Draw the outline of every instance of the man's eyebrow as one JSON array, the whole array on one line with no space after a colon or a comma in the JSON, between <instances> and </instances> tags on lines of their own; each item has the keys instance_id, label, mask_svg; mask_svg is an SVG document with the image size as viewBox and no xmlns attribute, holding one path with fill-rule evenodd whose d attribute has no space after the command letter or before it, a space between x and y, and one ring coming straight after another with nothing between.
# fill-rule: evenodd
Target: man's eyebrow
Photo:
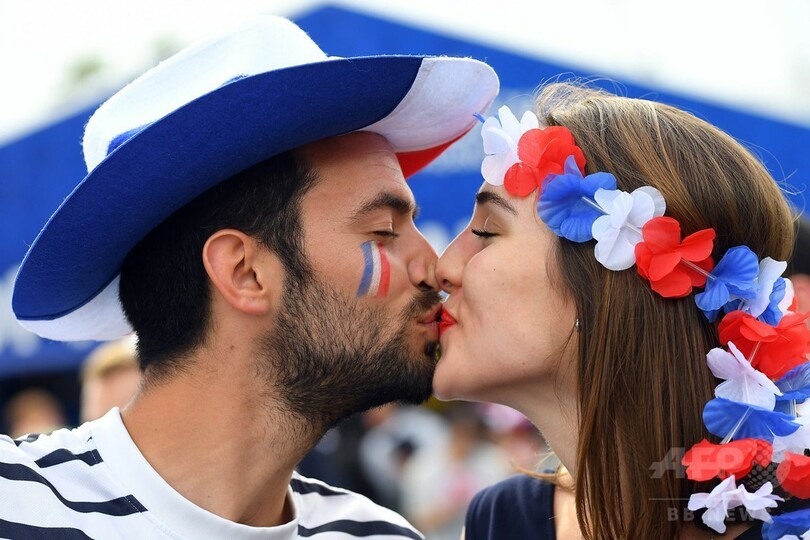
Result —
<instances>
[{"instance_id":1,"label":"man's eyebrow","mask_svg":"<svg viewBox=\"0 0 810 540\"><path fill-rule=\"evenodd\" d=\"M388 208L401 215L405 216L409 216L413 219L418 218L419 209L413 201L388 192L384 192L377 195L361 204L359 208L354 213L350 219L353 221L359 221L375 211L384 208Z\"/></svg>"},{"instance_id":2,"label":"man's eyebrow","mask_svg":"<svg viewBox=\"0 0 810 540\"><path fill-rule=\"evenodd\" d=\"M502 208L512 214L517 216L517 211L513 205L508 201L506 199L495 193L490 191L481 191L476 194L476 204L481 205L488 203L494 204Z\"/></svg>"}]
</instances>

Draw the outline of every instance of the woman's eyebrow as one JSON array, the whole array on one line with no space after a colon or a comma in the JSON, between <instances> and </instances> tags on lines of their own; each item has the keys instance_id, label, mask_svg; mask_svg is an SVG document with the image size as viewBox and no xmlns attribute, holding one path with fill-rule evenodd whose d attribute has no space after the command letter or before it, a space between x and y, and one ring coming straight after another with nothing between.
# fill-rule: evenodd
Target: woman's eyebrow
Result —
<instances>
[{"instance_id":1,"label":"woman's eyebrow","mask_svg":"<svg viewBox=\"0 0 810 540\"><path fill-rule=\"evenodd\" d=\"M476 194L476 204L481 205L488 203L494 204L502 208L513 215L517 216L517 211L513 205L508 200L493 192L489 191L481 191Z\"/></svg>"}]
</instances>

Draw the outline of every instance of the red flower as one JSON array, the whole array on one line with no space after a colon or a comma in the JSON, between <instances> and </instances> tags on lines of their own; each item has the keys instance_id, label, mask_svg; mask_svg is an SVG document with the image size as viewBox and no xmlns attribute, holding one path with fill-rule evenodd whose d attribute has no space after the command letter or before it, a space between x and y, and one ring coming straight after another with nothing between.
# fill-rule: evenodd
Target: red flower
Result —
<instances>
[{"instance_id":1,"label":"red flower","mask_svg":"<svg viewBox=\"0 0 810 540\"><path fill-rule=\"evenodd\" d=\"M743 439L723 444L713 444L705 439L699 443L695 444L683 457L682 464L687 466L687 475L689 479L696 481L706 481L716 477L723 480L732 475L739 479L747 475L755 464L765 467L770 464L772 457L772 445L766 441L757 439Z\"/></svg>"},{"instance_id":2,"label":"red flower","mask_svg":"<svg viewBox=\"0 0 810 540\"><path fill-rule=\"evenodd\" d=\"M504 187L512 196L525 197L542 185L543 181L551 174L561 174L564 169L564 162L572 154L581 172L584 176L585 159L581 149L576 145L573 135L567 128L560 126L553 126L543 129L530 129L523 134L518 142L517 153L520 161L512 165L507 171L504 178Z\"/></svg>"},{"instance_id":3,"label":"red flower","mask_svg":"<svg viewBox=\"0 0 810 540\"><path fill-rule=\"evenodd\" d=\"M789 452L785 454L785 458L775 471L782 488L791 494L799 498L804 499L810 498L810 457Z\"/></svg>"},{"instance_id":4,"label":"red flower","mask_svg":"<svg viewBox=\"0 0 810 540\"><path fill-rule=\"evenodd\" d=\"M806 361L806 356L810 351L810 332L805 323L810 314L786 313L775 328L741 311L732 311L725 316L718 327L720 341L725 345L732 341L750 362L752 366L774 380L779 379L792 369Z\"/></svg>"},{"instance_id":5,"label":"red flower","mask_svg":"<svg viewBox=\"0 0 810 540\"><path fill-rule=\"evenodd\" d=\"M705 229L689 235L681 242L680 238L681 232L679 223L671 217L656 217L647 222L642 229L643 241L635 246L636 263L639 274L650 281L653 290L664 297L673 298L684 297L692 292L692 288L705 285L706 279L705 275L680 262L687 261L708 272L714 267L711 255L715 233L714 229Z\"/></svg>"}]
</instances>

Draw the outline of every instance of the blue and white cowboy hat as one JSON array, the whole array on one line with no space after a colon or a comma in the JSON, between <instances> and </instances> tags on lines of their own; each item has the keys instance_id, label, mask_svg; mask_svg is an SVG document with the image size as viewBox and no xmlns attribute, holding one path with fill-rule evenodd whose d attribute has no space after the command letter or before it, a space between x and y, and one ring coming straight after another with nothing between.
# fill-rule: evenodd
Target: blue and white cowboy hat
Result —
<instances>
[{"instance_id":1,"label":"blue and white cowboy hat","mask_svg":"<svg viewBox=\"0 0 810 540\"><path fill-rule=\"evenodd\" d=\"M323 138L360 130L381 133L394 146L406 177L426 165L475 125L474 113L484 112L498 92L498 78L487 64L468 58L392 56L345 58L328 57L301 29L286 19L263 16L222 35L192 45L143 74L100 106L87 123L83 144L88 173L47 222L26 255L15 282L12 305L16 318L26 328L46 338L65 341L116 339L132 332L118 298L119 270L125 255L152 229L193 198L232 175L268 157Z\"/></svg>"}]
</instances>

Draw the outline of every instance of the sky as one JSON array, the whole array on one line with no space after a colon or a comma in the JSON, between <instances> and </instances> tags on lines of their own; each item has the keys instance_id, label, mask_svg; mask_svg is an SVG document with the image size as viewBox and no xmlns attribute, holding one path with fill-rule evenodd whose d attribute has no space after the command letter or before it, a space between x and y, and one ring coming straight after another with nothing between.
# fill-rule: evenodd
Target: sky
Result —
<instances>
[{"instance_id":1,"label":"sky","mask_svg":"<svg viewBox=\"0 0 810 540\"><path fill-rule=\"evenodd\" d=\"M700 99L810 127L810 2L806 0L685 0L659 3L653 0L419 0L337 0L330 3L418 26L623 80ZM158 0L0 0L0 143L14 139L100 99L155 63L162 50L175 49L224 25L231 25L258 12L294 16L324 3L317 0L204 0L184 1ZM75 73L96 63L97 71L80 86L73 82Z\"/></svg>"}]
</instances>

